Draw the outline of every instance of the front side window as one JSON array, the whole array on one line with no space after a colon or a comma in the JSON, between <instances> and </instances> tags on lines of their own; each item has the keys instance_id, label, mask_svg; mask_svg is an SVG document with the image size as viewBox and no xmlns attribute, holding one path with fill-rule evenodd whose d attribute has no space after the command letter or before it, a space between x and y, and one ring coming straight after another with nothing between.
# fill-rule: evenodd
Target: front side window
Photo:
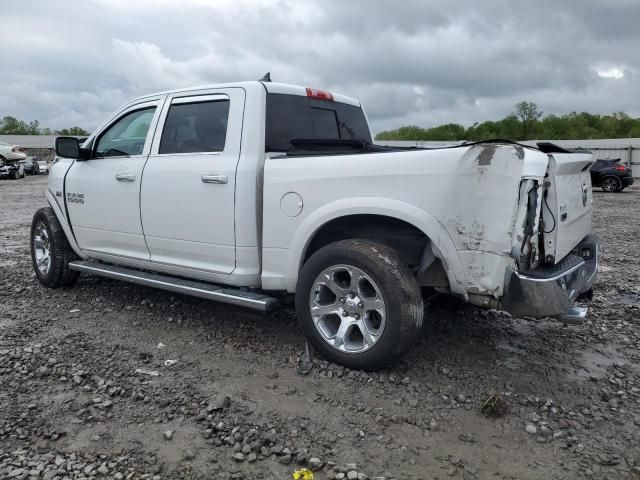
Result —
<instances>
[{"instance_id":1,"label":"front side window","mask_svg":"<svg viewBox=\"0 0 640 480\"><path fill-rule=\"evenodd\" d=\"M128 113L122 117L109 127L101 136L97 143L95 157L125 156L142 154L148 131L155 112L155 107L151 107Z\"/></svg>"},{"instance_id":2,"label":"front side window","mask_svg":"<svg viewBox=\"0 0 640 480\"><path fill-rule=\"evenodd\" d=\"M165 154L207 152L219 152L224 150L225 144L229 111L229 99L205 101L190 103L180 103L171 105L166 120L162 135L158 154Z\"/></svg>"}]
</instances>

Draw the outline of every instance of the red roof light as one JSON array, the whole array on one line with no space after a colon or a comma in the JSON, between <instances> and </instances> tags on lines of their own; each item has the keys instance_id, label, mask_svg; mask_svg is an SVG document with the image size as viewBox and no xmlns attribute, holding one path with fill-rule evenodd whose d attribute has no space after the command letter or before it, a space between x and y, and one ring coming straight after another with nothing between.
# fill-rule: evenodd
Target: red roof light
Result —
<instances>
[{"instance_id":1,"label":"red roof light","mask_svg":"<svg viewBox=\"0 0 640 480\"><path fill-rule=\"evenodd\" d=\"M312 98L323 100L332 101L334 101L333 94L332 96L331 92L320 90L310 88L306 88L307 97Z\"/></svg>"}]
</instances>

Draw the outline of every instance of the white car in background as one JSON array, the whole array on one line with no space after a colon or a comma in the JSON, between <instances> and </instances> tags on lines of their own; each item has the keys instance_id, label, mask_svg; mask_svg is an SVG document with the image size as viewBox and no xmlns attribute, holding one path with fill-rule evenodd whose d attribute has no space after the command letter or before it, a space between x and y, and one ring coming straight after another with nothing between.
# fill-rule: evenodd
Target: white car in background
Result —
<instances>
[{"instance_id":1,"label":"white car in background","mask_svg":"<svg viewBox=\"0 0 640 480\"><path fill-rule=\"evenodd\" d=\"M47 162L43 160L38 160L37 163L39 169L38 173L41 174L48 174L49 172L49 166Z\"/></svg>"},{"instance_id":2,"label":"white car in background","mask_svg":"<svg viewBox=\"0 0 640 480\"><path fill-rule=\"evenodd\" d=\"M27 154L23 148L19 146L7 144L3 142L0 142L0 161L4 162L6 161L10 162L22 160L26 159Z\"/></svg>"}]
</instances>

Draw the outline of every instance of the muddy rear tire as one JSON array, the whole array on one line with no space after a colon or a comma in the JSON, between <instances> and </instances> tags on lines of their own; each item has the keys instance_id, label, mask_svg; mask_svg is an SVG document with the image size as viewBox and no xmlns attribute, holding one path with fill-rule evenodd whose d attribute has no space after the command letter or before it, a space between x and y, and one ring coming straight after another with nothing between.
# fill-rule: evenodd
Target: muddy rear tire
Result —
<instances>
[{"instance_id":1,"label":"muddy rear tire","mask_svg":"<svg viewBox=\"0 0 640 480\"><path fill-rule=\"evenodd\" d=\"M30 239L32 263L37 277L41 284L50 288L55 288L74 285L79 278L80 272L69 269L69 262L78 258L72 249L58 220L52 208L46 207L38 210L34 215L32 222Z\"/></svg>"},{"instance_id":2,"label":"muddy rear tire","mask_svg":"<svg viewBox=\"0 0 640 480\"><path fill-rule=\"evenodd\" d=\"M422 295L414 274L392 248L370 240L350 239L332 243L315 252L307 261L301 270L296 291L296 309L299 322L311 344L327 359L350 368L369 370L378 369L396 361L413 343L421 327L424 311Z\"/></svg>"}]
</instances>

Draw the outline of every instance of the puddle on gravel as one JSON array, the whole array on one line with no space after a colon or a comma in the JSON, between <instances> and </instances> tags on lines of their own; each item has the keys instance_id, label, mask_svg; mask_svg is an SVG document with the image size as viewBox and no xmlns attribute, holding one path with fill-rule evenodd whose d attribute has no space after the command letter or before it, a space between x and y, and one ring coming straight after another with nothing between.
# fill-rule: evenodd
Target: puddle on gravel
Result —
<instances>
[{"instance_id":1,"label":"puddle on gravel","mask_svg":"<svg viewBox=\"0 0 640 480\"><path fill-rule=\"evenodd\" d=\"M9 327L12 323L12 321L8 318L4 317L0 317L0 328Z\"/></svg>"},{"instance_id":2,"label":"puddle on gravel","mask_svg":"<svg viewBox=\"0 0 640 480\"><path fill-rule=\"evenodd\" d=\"M618 362L624 362L624 357L613 347L600 347L596 349L581 352L580 355L578 369L574 371L574 374L569 376L576 379L588 379L591 377L603 377L607 374L607 369Z\"/></svg>"},{"instance_id":3,"label":"puddle on gravel","mask_svg":"<svg viewBox=\"0 0 640 480\"><path fill-rule=\"evenodd\" d=\"M640 292L631 292L627 291L620 294L616 296L615 301L620 304L629 305L635 305L640 306Z\"/></svg>"}]
</instances>

